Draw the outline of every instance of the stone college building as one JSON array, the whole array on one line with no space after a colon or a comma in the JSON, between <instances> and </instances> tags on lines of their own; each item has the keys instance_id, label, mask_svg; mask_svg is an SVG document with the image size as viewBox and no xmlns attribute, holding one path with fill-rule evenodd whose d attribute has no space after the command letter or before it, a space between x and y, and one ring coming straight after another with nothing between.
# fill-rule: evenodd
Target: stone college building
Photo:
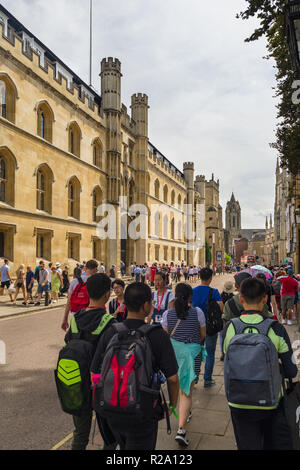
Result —
<instances>
[{"instance_id":1,"label":"stone college building","mask_svg":"<svg viewBox=\"0 0 300 470\"><path fill-rule=\"evenodd\" d=\"M181 172L148 140L148 96L139 92L131 97L130 115L121 100L121 62L111 57L101 60L101 95L89 86L4 8L0 5L0 259L8 258L15 269L22 263L35 266L40 259L74 266L76 262L93 258L103 262L107 268L114 264L119 268L121 258L128 267L131 262L184 262L205 265L205 241L213 254L212 262L224 262L224 246L222 208L219 203L219 181L214 181L214 175L208 182L203 175L196 176L193 162L185 162ZM96 227L109 215L110 207L116 216L114 237L100 238ZM135 229L144 235L138 238L128 235L130 226L137 220ZM107 210L98 211L102 204L107 204ZM189 208L189 217L184 216L186 204ZM194 231L194 243L188 235Z\"/></svg>"}]
</instances>

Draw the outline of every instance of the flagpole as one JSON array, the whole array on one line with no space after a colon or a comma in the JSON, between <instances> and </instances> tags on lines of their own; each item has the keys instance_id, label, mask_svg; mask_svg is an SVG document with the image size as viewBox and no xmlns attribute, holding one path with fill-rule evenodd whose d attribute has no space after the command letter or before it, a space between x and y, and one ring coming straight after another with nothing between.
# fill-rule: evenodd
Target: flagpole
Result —
<instances>
[{"instance_id":1,"label":"flagpole","mask_svg":"<svg viewBox=\"0 0 300 470\"><path fill-rule=\"evenodd\" d=\"M92 0L90 0L90 62L89 79L89 85L92 86Z\"/></svg>"}]
</instances>

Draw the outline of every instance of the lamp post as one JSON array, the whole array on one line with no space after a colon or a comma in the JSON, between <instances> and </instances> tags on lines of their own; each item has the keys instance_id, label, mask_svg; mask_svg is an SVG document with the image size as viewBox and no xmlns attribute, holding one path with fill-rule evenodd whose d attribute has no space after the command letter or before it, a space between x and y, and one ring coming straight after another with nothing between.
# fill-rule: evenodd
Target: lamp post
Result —
<instances>
[{"instance_id":1,"label":"lamp post","mask_svg":"<svg viewBox=\"0 0 300 470\"><path fill-rule=\"evenodd\" d=\"M300 0L287 0L285 20L286 24L287 38L289 50L293 68L296 72L300 70Z\"/></svg>"}]
</instances>

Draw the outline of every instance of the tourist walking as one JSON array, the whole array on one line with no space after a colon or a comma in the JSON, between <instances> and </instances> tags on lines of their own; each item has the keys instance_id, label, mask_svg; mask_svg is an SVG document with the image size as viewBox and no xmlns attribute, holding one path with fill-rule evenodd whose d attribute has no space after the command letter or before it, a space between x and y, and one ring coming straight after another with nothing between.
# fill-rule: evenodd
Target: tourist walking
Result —
<instances>
[{"instance_id":1,"label":"tourist walking","mask_svg":"<svg viewBox=\"0 0 300 470\"><path fill-rule=\"evenodd\" d=\"M32 292L33 290L34 282L35 278L34 273L31 268L31 266L27 266L26 271L26 285L27 303L29 300L29 304L34 304L33 296Z\"/></svg>"},{"instance_id":2,"label":"tourist walking","mask_svg":"<svg viewBox=\"0 0 300 470\"><path fill-rule=\"evenodd\" d=\"M231 299L234 295L235 287L232 281L228 281L224 283L223 291L221 293L221 297L224 307L226 303L226 302ZM224 361L223 343L223 330L222 330L219 335L221 353L220 360Z\"/></svg>"},{"instance_id":3,"label":"tourist walking","mask_svg":"<svg viewBox=\"0 0 300 470\"><path fill-rule=\"evenodd\" d=\"M45 268L45 266L44 262L40 262L39 268L38 287L38 298L36 304L35 302L35 306L39 306L40 304L41 298L43 293L45 293L45 306L49 301L49 297L50 283L48 279L48 272Z\"/></svg>"},{"instance_id":4,"label":"tourist walking","mask_svg":"<svg viewBox=\"0 0 300 470\"><path fill-rule=\"evenodd\" d=\"M7 289L8 290L12 282L9 271L10 271L9 262L7 259L4 259L4 263L1 267L0 270L1 280L1 284L0 295L3 295L4 291L5 286ZM10 298L11 302L13 302L13 298L12 294L8 291Z\"/></svg>"},{"instance_id":5,"label":"tourist walking","mask_svg":"<svg viewBox=\"0 0 300 470\"><path fill-rule=\"evenodd\" d=\"M153 360L152 369L163 373L166 379L169 398L169 414L171 414L177 405L179 387L179 383L177 373L178 367L173 347L167 333L160 327L151 327L144 322L145 317L149 316L152 308L152 295L150 287L143 283L134 283L128 285L125 291L125 296L124 300L128 310L128 316L122 325L129 330L128 332L148 331L146 338L147 343L151 349ZM140 417L128 417L126 404L123 408L116 403L114 416L112 415L107 420L109 426L117 440L121 451L126 450L155 450L158 430L158 420L163 419L163 410L160 400L155 400L154 405L156 410L154 415L152 400L149 397L149 403L148 408L145 402L145 410ZM114 326L104 332L98 344L91 368L92 373L99 377L105 352L113 337L120 342L120 335ZM141 379L137 376L137 381Z\"/></svg>"},{"instance_id":6,"label":"tourist walking","mask_svg":"<svg viewBox=\"0 0 300 470\"><path fill-rule=\"evenodd\" d=\"M147 319L148 323L152 322L152 324L160 324L161 322L164 311L168 309L170 303L174 298L172 291L167 289L166 279L166 275L161 272L157 272L154 279L154 284L156 291L151 294L153 299L152 304L152 311Z\"/></svg>"},{"instance_id":7,"label":"tourist walking","mask_svg":"<svg viewBox=\"0 0 300 470\"><path fill-rule=\"evenodd\" d=\"M117 278L117 274L116 265L113 264L110 270L109 275L110 278L112 282Z\"/></svg>"},{"instance_id":8,"label":"tourist walking","mask_svg":"<svg viewBox=\"0 0 300 470\"><path fill-rule=\"evenodd\" d=\"M210 288L210 283L211 285L213 275L213 271L209 268L203 268L200 272L201 285L194 288L193 291L192 303L194 307L199 307L204 313L206 320L207 316L207 310L209 298L211 294L211 300L217 302L222 312L224 308L220 293L217 289ZM218 335L217 333L212 336L206 335L205 344L207 355L205 364L204 377L204 388L210 387L215 385L215 381L212 378L215 360L215 353Z\"/></svg>"},{"instance_id":9,"label":"tourist walking","mask_svg":"<svg viewBox=\"0 0 300 470\"><path fill-rule=\"evenodd\" d=\"M175 298L174 307L169 309L164 312L161 324L164 330L170 335L179 368L178 372L180 389L179 396L179 415L178 430L175 439L179 444L185 447L188 446L189 442L186 436L186 426L192 415L192 395L194 385L198 383L200 371L201 363L205 356L204 349L201 345L206 335L205 319L204 314L201 309L192 307L191 302L193 295L193 289L189 284L183 283L178 283L175 289Z\"/></svg>"},{"instance_id":10,"label":"tourist walking","mask_svg":"<svg viewBox=\"0 0 300 470\"><path fill-rule=\"evenodd\" d=\"M282 314L282 324L292 325L292 314L294 306L295 295L298 290L298 283L293 277L294 272L292 268L287 268L287 276L280 276L276 279L282 284L281 298Z\"/></svg>"},{"instance_id":11,"label":"tourist walking","mask_svg":"<svg viewBox=\"0 0 300 470\"><path fill-rule=\"evenodd\" d=\"M70 284L69 274L69 270L68 266L65 266L62 272L62 286L60 290L60 296L63 297L66 292L67 294Z\"/></svg>"},{"instance_id":12,"label":"tourist walking","mask_svg":"<svg viewBox=\"0 0 300 470\"><path fill-rule=\"evenodd\" d=\"M25 305L27 304L27 298L25 286L25 268L24 264L21 264L17 270L16 272L15 289L15 293L13 303L16 304L17 297L20 290L22 290L23 296L23 300L22 304Z\"/></svg>"},{"instance_id":13,"label":"tourist walking","mask_svg":"<svg viewBox=\"0 0 300 470\"><path fill-rule=\"evenodd\" d=\"M292 450L292 445L290 431L283 408L282 395L282 376L291 379L297 375L298 370L293 357L293 352L289 337L284 327L279 322L266 318L261 311L266 301L266 294L264 284L257 278L248 278L241 283L240 296L244 309L243 314L227 323L224 332L224 342L225 364L224 369L225 389L230 410L238 450ZM254 344L250 338L254 334L256 338ZM258 379L264 376L264 384ZM281 371L278 362L279 358L281 362ZM239 342L234 342L237 337Z\"/></svg>"},{"instance_id":14,"label":"tourist walking","mask_svg":"<svg viewBox=\"0 0 300 470\"><path fill-rule=\"evenodd\" d=\"M57 303L59 294L62 284L62 277L59 272L56 266L52 266L51 273L51 292L53 299L53 303Z\"/></svg>"},{"instance_id":15,"label":"tourist walking","mask_svg":"<svg viewBox=\"0 0 300 470\"><path fill-rule=\"evenodd\" d=\"M116 297L112 299L109 303L109 313L114 316L114 317L117 321L118 322L123 322L127 317L127 309L124 303L124 297L125 283L122 279L117 279L112 282L112 287L113 291L116 296Z\"/></svg>"}]
</instances>

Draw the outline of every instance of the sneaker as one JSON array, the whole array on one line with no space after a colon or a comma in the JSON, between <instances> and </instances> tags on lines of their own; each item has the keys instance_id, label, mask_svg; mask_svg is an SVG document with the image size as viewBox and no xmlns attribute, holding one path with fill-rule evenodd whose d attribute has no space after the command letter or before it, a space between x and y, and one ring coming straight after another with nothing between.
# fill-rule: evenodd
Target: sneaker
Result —
<instances>
[{"instance_id":1,"label":"sneaker","mask_svg":"<svg viewBox=\"0 0 300 470\"><path fill-rule=\"evenodd\" d=\"M222 361L223 363L225 356L225 355L223 352L220 357L220 361Z\"/></svg>"},{"instance_id":2,"label":"sneaker","mask_svg":"<svg viewBox=\"0 0 300 470\"><path fill-rule=\"evenodd\" d=\"M283 325L288 323L287 322L285 319L284 319L282 319L282 323Z\"/></svg>"},{"instance_id":3,"label":"sneaker","mask_svg":"<svg viewBox=\"0 0 300 470\"><path fill-rule=\"evenodd\" d=\"M37 302L33 305L36 306L40 306L40 302Z\"/></svg>"},{"instance_id":4,"label":"sneaker","mask_svg":"<svg viewBox=\"0 0 300 470\"><path fill-rule=\"evenodd\" d=\"M216 383L214 380L205 380L204 383L204 387L206 388L214 386Z\"/></svg>"},{"instance_id":5,"label":"sneaker","mask_svg":"<svg viewBox=\"0 0 300 470\"><path fill-rule=\"evenodd\" d=\"M53 303L57 303L57 300L53 300Z\"/></svg>"},{"instance_id":6,"label":"sneaker","mask_svg":"<svg viewBox=\"0 0 300 470\"><path fill-rule=\"evenodd\" d=\"M176 435L175 439L178 443L180 446L187 447L189 444L189 442L186 438L186 431L179 428Z\"/></svg>"},{"instance_id":7,"label":"sneaker","mask_svg":"<svg viewBox=\"0 0 300 470\"><path fill-rule=\"evenodd\" d=\"M191 409L189 415L187 419L187 423L189 423L192 417L192 411Z\"/></svg>"},{"instance_id":8,"label":"sneaker","mask_svg":"<svg viewBox=\"0 0 300 470\"><path fill-rule=\"evenodd\" d=\"M288 320L287 323L288 325L292 325L293 324L291 320Z\"/></svg>"}]
</instances>

